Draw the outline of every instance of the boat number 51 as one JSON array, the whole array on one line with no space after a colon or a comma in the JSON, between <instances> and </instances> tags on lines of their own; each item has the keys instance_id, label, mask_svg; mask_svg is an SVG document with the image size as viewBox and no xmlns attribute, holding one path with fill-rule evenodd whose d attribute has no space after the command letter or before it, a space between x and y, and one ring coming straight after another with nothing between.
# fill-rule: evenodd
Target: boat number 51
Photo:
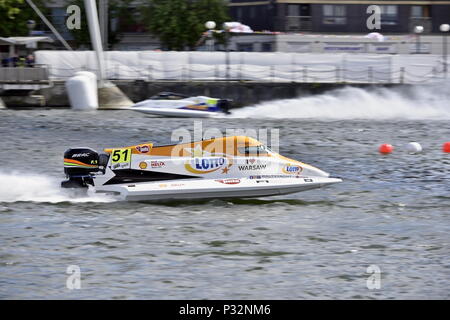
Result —
<instances>
[{"instance_id":1,"label":"boat number 51","mask_svg":"<svg viewBox=\"0 0 450 320\"><path fill-rule=\"evenodd\" d=\"M112 151L112 163L127 163L131 161L131 150L129 149L116 149Z\"/></svg>"}]
</instances>

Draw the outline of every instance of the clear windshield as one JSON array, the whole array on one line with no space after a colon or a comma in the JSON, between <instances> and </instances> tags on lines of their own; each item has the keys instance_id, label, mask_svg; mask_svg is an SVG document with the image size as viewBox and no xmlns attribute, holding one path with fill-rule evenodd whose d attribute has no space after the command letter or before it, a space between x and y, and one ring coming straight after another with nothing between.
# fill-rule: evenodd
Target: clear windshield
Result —
<instances>
[{"instance_id":1,"label":"clear windshield","mask_svg":"<svg viewBox=\"0 0 450 320\"><path fill-rule=\"evenodd\" d=\"M169 92L163 92L161 93L160 93L151 97L150 99L155 100L179 100L187 98L187 96L182 94L175 93Z\"/></svg>"},{"instance_id":2,"label":"clear windshield","mask_svg":"<svg viewBox=\"0 0 450 320\"><path fill-rule=\"evenodd\" d=\"M249 155L254 155L258 156L262 155L266 155L272 152L271 151L268 147L267 147L263 145L258 145L260 146L252 146L242 147L238 148L240 153L242 154Z\"/></svg>"}]
</instances>

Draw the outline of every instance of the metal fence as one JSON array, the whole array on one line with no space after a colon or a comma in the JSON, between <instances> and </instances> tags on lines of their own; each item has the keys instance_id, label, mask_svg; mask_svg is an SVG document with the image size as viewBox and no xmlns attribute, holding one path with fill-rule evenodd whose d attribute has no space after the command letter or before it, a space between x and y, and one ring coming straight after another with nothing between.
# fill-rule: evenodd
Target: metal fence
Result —
<instances>
[{"instance_id":1,"label":"metal fence","mask_svg":"<svg viewBox=\"0 0 450 320\"><path fill-rule=\"evenodd\" d=\"M34 83L45 82L49 82L49 73L48 66L44 65L37 65L34 67L0 67L0 83L27 83L31 82Z\"/></svg>"}]
</instances>

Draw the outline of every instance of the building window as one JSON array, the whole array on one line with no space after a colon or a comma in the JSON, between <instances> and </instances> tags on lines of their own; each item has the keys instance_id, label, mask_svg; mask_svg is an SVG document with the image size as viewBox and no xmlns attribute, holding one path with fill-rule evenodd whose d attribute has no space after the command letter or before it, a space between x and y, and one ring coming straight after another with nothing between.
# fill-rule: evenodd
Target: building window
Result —
<instances>
[{"instance_id":1,"label":"building window","mask_svg":"<svg viewBox=\"0 0 450 320\"><path fill-rule=\"evenodd\" d=\"M421 18L430 17L430 11L429 6L425 6L415 5L416 6L411 6L411 18Z\"/></svg>"},{"instance_id":2,"label":"building window","mask_svg":"<svg viewBox=\"0 0 450 320\"><path fill-rule=\"evenodd\" d=\"M395 5L380 5L381 13L381 24L384 25L396 25L398 22L398 7Z\"/></svg>"},{"instance_id":3,"label":"building window","mask_svg":"<svg viewBox=\"0 0 450 320\"><path fill-rule=\"evenodd\" d=\"M324 5L322 6L323 12L323 24L346 24L346 6L344 5Z\"/></svg>"},{"instance_id":4,"label":"building window","mask_svg":"<svg viewBox=\"0 0 450 320\"><path fill-rule=\"evenodd\" d=\"M310 5L308 4L303 4L305 5L300 5L300 16L310 16L311 14L310 9Z\"/></svg>"},{"instance_id":5,"label":"building window","mask_svg":"<svg viewBox=\"0 0 450 320\"><path fill-rule=\"evenodd\" d=\"M238 43L237 46L237 50L243 52L253 52L253 43Z\"/></svg>"},{"instance_id":6,"label":"building window","mask_svg":"<svg viewBox=\"0 0 450 320\"><path fill-rule=\"evenodd\" d=\"M424 17L423 16L423 7L421 6L412 6L411 9L411 17L418 18Z\"/></svg>"},{"instance_id":7,"label":"building window","mask_svg":"<svg viewBox=\"0 0 450 320\"><path fill-rule=\"evenodd\" d=\"M287 10L288 8L287 16L300 16L300 5L296 4L288 4Z\"/></svg>"}]
</instances>

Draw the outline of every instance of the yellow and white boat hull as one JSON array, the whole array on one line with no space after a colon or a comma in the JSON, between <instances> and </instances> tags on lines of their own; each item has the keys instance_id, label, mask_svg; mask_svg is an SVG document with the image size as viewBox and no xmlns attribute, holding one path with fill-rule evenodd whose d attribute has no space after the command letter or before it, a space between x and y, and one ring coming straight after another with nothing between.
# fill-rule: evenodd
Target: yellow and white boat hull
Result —
<instances>
[{"instance_id":1,"label":"yellow and white boat hull","mask_svg":"<svg viewBox=\"0 0 450 320\"><path fill-rule=\"evenodd\" d=\"M248 137L234 136L175 145L154 147L150 142L134 146L104 150L104 154L98 155L95 151L85 148L68 149L65 154L65 170L69 180L62 183L66 187L80 186L93 188L96 192L102 192L119 194L126 200L156 200L258 197L288 194L322 187L343 181L341 179L331 178L328 173L307 164L284 157L272 151L256 140Z\"/></svg>"}]
</instances>

